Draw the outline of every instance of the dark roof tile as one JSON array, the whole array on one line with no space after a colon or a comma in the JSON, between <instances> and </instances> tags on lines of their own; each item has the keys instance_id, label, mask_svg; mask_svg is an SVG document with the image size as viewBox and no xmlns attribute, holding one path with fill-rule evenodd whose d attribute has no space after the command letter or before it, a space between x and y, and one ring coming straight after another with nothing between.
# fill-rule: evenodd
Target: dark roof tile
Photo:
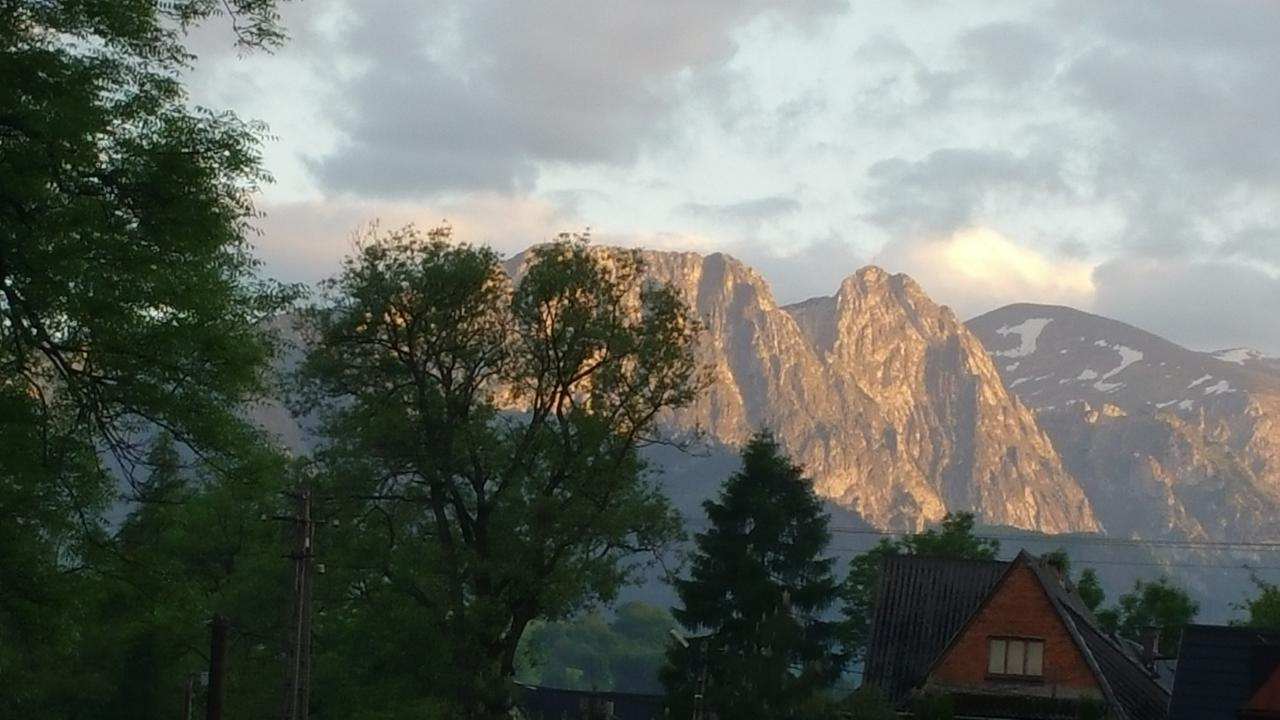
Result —
<instances>
[{"instance_id":1,"label":"dark roof tile","mask_svg":"<svg viewBox=\"0 0 1280 720\"><path fill-rule=\"evenodd\" d=\"M1168 720L1235 720L1238 711L1246 706L1256 686L1255 660L1257 647L1280 645L1280 632L1230 626L1187 625L1183 630Z\"/></svg>"},{"instance_id":2,"label":"dark roof tile","mask_svg":"<svg viewBox=\"0 0 1280 720\"><path fill-rule=\"evenodd\" d=\"M882 562L875 609L872 621L864 681L876 685L895 704L922 679L934 661L977 608L1009 567L1009 562L942 559L911 556L892 556Z\"/></svg>"},{"instance_id":3,"label":"dark roof tile","mask_svg":"<svg viewBox=\"0 0 1280 720\"><path fill-rule=\"evenodd\" d=\"M896 704L923 680L932 665L1009 570L1012 563L1000 561L979 561L897 556L883 560L864 680L879 687ZM1014 562L1024 562L1032 570L1100 681L1108 701L1118 708L1125 720L1163 720L1169 696L1134 656L1099 630L1095 619L1070 582L1060 578L1055 568L1042 560L1023 551Z\"/></svg>"}]
</instances>

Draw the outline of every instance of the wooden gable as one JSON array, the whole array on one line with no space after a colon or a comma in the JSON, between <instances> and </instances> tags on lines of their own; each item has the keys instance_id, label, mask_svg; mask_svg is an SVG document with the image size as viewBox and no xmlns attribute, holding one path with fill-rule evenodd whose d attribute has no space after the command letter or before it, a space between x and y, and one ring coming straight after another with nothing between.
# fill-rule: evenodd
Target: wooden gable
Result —
<instances>
[{"instance_id":1,"label":"wooden gable","mask_svg":"<svg viewBox=\"0 0 1280 720\"><path fill-rule=\"evenodd\" d=\"M1057 697L1102 696L1102 691L1089 663L1032 569L1021 558L1016 561L933 666L926 681L929 685L952 688L969 688L993 691L1004 689L1014 693ZM1039 679L1013 679L988 674L988 660L990 641L993 637L1043 640L1043 672Z\"/></svg>"}]
</instances>

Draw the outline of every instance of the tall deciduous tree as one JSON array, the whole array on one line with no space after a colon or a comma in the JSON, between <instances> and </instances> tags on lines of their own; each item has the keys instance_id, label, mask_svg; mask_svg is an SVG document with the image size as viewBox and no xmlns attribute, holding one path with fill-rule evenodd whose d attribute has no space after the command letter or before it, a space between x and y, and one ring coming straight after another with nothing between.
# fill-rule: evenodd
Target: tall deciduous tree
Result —
<instances>
[{"instance_id":1,"label":"tall deciduous tree","mask_svg":"<svg viewBox=\"0 0 1280 720\"><path fill-rule=\"evenodd\" d=\"M115 491L110 465L130 470L146 457L141 438L156 427L164 428L183 443L229 465L254 438L235 412L262 387L262 371L271 347L258 322L276 310L286 294L257 280L249 245L252 191L266 178L259 165L259 128L225 113L192 110L179 77L195 60L183 47L184 31L218 13L244 47L270 46L282 38L272 0L133 0L118 2L61 2L6 0L0 3L0 352L0 591L0 716L51 716L48 705L63 696L53 679L76 677L79 629L85 611L84 573L75 573L90 545L107 540L99 518ZM105 462L104 448L119 462Z\"/></svg>"},{"instance_id":2,"label":"tall deciduous tree","mask_svg":"<svg viewBox=\"0 0 1280 720\"><path fill-rule=\"evenodd\" d=\"M944 558L987 560L995 560L1000 549L998 541L976 535L974 531L975 521L973 513L947 513L938 528L933 528L894 540L883 538L873 548L853 558L841 591L843 597L845 620L843 627L846 650L854 660L862 660L865 655L881 562L884 558L902 554Z\"/></svg>"},{"instance_id":3,"label":"tall deciduous tree","mask_svg":"<svg viewBox=\"0 0 1280 720\"><path fill-rule=\"evenodd\" d=\"M1190 598L1185 590L1175 585L1167 578L1163 577L1156 581L1135 581L1132 590L1119 596L1115 607L1096 612L1099 621L1104 629L1136 642L1142 642L1146 628L1157 628L1160 632L1158 651L1167 655L1177 656L1182 627L1193 621L1199 610L1199 604Z\"/></svg>"},{"instance_id":4,"label":"tall deciduous tree","mask_svg":"<svg viewBox=\"0 0 1280 720\"><path fill-rule=\"evenodd\" d=\"M564 238L530 251L514 285L493 250L454 243L445 229L423 236L411 229L372 236L325 287L325 301L305 314L311 351L302 370L310 408L319 412L326 444L322 455L351 519L366 526L365 577L355 584L388 589L432 621L450 656L429 686L443 697L460 699L459 716L504 718L512 701L510 682L521 635L535 617L558 617L611 595L629 578L635 551L663 544L679 532L679 522L662 494L646 479L637 447L652 437L659 414L692 401L701 383L693 352L698 325L674 291L648 283L638 253L597 251L580 239Z\"/></svg>"},{"instance_id":5,"label":"tall deciduous tree","mask_svg":"<svg viewBox=\"0 0 1280 720\"><path fill-rule=\"evenodd\" d=\"M826 555L830 539L829 520L801 469L788 458L770 433L753 435L742 451L742 468L726 481L718 499L703 503L711 527L697 535L690 576L675 583L682 605L674 613L685 629L704 636L688 647L672 646L663 679L673 708L689 708L700 685L705 688L705 709L722 717L794 718L816 711L840 674L844 663L838 651L837 624L825 616L838 597L838 584L833 575L834 559Z\"/></svg>"}]
</instances>

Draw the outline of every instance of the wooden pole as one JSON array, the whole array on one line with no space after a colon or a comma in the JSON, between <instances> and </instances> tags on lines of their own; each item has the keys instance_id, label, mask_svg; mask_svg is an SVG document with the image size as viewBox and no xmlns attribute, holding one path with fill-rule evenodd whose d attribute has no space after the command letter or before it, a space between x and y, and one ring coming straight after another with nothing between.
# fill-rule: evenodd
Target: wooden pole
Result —
<instances>
[{"instance_id":1,"label":"wooden pole","mask_svg":"<svg viewBox=\"0 0 1280 720\"><path fill-rule=\"evenodd\" d=\"M294 518L295 541L291 557L294 561L294 573L288 647L287 685L284 714L285 720L306 720L309 715L311 623L311 582L314 524L312 517L312 495L309 487L304 485L299 495L297 513Z\"/></svg>"},{"instance_id":2,"label":"wooden pole","mask_svg":"<svg viewBox=\"0 0 1280 720\"><path fill-rule=\"evenodd\" d=\"M184 691L184 695L183 712L182 716L183 720L192 720L192 715L194 700L194 696L195 674L189 674L186 679Z\"/></svg>"},{"instance_id":3,"label":"wooden pole","mask_svg":"<svg viewBox=\"0 0 1280 720\"><path fill-rule=\"evenodd\" d=\"M208 694L206 708L206 720L221 720L222 716L223 692L223 681L225 661L227 622L226 618L219 614L215 614L210 624L210 649Z\"/></svg>"}]
</instances>

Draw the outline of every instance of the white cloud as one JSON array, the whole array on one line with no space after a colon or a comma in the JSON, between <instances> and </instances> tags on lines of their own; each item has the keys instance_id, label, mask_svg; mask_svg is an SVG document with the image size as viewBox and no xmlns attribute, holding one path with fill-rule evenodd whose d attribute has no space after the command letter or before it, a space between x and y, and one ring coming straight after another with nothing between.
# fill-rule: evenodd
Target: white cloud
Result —
<instances>
[{"instance_id":1,"label":"white cloud","mask_svg":"<svg viewBox=\"0 0 1280 720\"><path fill-rule=\"evenodd\" d=\"M949 305L962 317L969 317L1006 304L1017 302L1038 302L1086 307L1092 303L1095 290L1091 264L1075 259L1059 259L1023 246L989 228L972 226L944 236L891 242L873 259L893 272L905 272L915 278L936 301Z\"/></svg>"},{"instance_id":2,"label":"white cloud","mask_svg":"<svg viewBox=\"0 0 1280 720\"><path fill-rule=\"evenodd\" d=\"M435 203L408 203L369 201L349 201L303 202L265 206L266 218L259 224L263 234L256 242L258 254L266 264L268 273L283 280L310 282L334 274L342 258L352 251L354 235L369 223L376 222L385 230L413 223L422 231L449 223L458 241L492 246L503 254L510 255L562 232L581 232L585 227L573 214L545 200L486 194L467 196L458 200Z\"/></svg>"}]
</instances>

